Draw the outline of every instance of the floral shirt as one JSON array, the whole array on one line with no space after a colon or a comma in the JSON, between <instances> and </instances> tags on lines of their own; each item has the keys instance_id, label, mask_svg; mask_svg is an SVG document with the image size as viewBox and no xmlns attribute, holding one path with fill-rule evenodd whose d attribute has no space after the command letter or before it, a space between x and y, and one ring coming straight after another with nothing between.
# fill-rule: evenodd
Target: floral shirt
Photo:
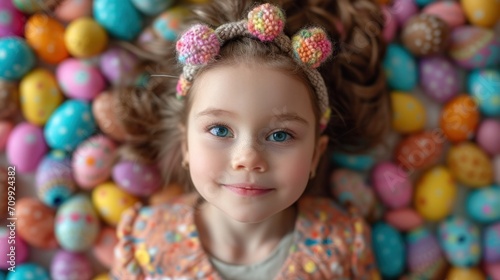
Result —
<instances>
[{"instance_id":1,"label":"floral shirt","mask_svg":"<svg viewBox=\"0 0 500 280\"><path fill-rule=\"evenodd\" d=\"M161 206L143 207L136 205L125 212L117 229L119 241L115 249L115 261L111 273L112 279L129 280L206 279L222 279L210 262L210 258L202 248L194 222L196 195L187 195ZM277 275L268 277L276 280L305 279L380 279L372 251L370 229L360 216L346 212L329 199L314 197L303 197L298 202L298 214L293 235L293 244L290 248L288 256Z\"/></svg>"}]
</instances>

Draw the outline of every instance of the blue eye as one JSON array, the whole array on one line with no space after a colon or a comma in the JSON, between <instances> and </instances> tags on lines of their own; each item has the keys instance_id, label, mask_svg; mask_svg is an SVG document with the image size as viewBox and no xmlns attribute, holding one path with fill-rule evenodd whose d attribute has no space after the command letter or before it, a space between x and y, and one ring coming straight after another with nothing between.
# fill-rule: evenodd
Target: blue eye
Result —
<instances>
[{"instance_id":1,"label":"blue eye","mask_svg":"<svg viewBox=\"0 0 500 280\"><path fill-rule=\"evenodd\" d=\"M224 126L220 125L215 125L217 126L214 126L209 130L212 135L219 137L227 137L230 132L228 128Z\"/></svg>"},{"instance_id":2,"label":"blue eye","mask_svg":"<svg viewBox=\"0 0 500 280\"><path fill-rule=\"evenodd\" d=\"M284 142L290 140L291 136L289 133L283 131L279 131L271 134L268 138L273 138L275 139L270 141L280 142Z\"/></svg>"}]
</instances>

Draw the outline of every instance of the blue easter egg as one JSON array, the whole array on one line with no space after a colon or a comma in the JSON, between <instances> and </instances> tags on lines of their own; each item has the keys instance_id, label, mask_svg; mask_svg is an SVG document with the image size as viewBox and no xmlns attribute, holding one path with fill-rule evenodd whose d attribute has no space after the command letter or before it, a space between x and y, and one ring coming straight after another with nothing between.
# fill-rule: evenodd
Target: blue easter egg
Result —
<instances>
[{"instance_id":1,"label":"blue easter egg","mask_svg":"<svg viewBox=\"0 0 500 280\"><path fill-rule=\"evenodd\" d=\"M33 51L23 39L16 37L6 37L4 38L0 38L0 79L3 79L12 81L21 79L27 72L32 69L35 63L35 57Z\"/></svg>"},{"instance_id":2,"label":"blue easter egg","mask_svg":"<svg viewBox=\"0 0 500 280\"><path fill-rule=\"evenodd\" d=\"M140 11L144 14L150 16L156 15L170 7L173 3L175 1L171 0L131 0L134 6Z\"/></svg>"},{"instance_id":3,"label":"blue easter egg","mask_svg":"<svg viewBox=\"0 0 500 280\"><path fill-rule=\"evenodd\" d=\"M401 275L405 269L406 259L406 251L404 241L400 233L390 225L383 223L376 223L372 229L372 236L373 248L377 264L378 267L382 276L390 278L395 278Z\"/></svg>"},{"instance_id":4,"label":"blue easter egg","mask_svg":"<svg viewBox=\"0 0 500 280\"><path fill-rule=\"evenodd\" d=\"M9 280L25 280L29 279L44 280L50 280L49 274L48 273L45 268L44 268L40 265L33 263L24 263L17 266L16 265L15 271L9 272L6 279Z\"/></svg>"},{"instance_id":5,"label":"blue easter egg","mask_svg":"<svg viewBox=\"0 0 500 280\"><path fill-rule=\"evenodd\" d=\"M483 258L486 263L500 263L500 221L499 223L493 224L489 226L484 228L483 249Z\"/></svg>"},{"instance_id":6,"label":"blue easter egg","mask_svg":"<svg viewBox=\"0 0 500 280\"><path fill-rule=\"evenodd\" d=\"M450 217L439 225L439 240L442 247L449 262L455 266L466 267L476 266L479 263L481 251L480 243L479 228L465 218L457 217Z\"/></svg>"},{"instance_id":7,"label":"blue easter egg","mask_svg":"<svg viewBox=\"0 0 500 280\"><path fill-rule=\"evenodd\" d=\"M479 107L480 110L484 115L494 117L500 117L500 70L492 69L484 69L482 70L475 70L470 73L468 81L468 88L470 93L474 98Z\"/></svg>"},{"instance_id":8,"label":"blue easter egg","mask_svg":"<svg viewBox=\"0 0 500 280\"><path fill-rule=\"evenodd\" d=\"M488 223L498 221L500 221L500 188L497 186L492 186L475 190L469 194L466 204L467 211L470 217L475 221L482 223Z\"/></svg>"},{"instance_id":9,"label":"blue easter egg","mask_svg":"<svg viewBox=\"0 0 500 280\"><path fill-rule=\"evenodd\" d=\"M119 39L129 41L133 40L139 33L142 29L143 19L139 12L129 0L95 0L93 4L93 12L95 20L113 36Z\"/></svg>"},{"instance_id":10,"label":"blue easter egg","mask_svg":"<svg viewBox=\"0 0 500 280\"><path fill-rule=\"evenodd\" d=\"M418 81L418 69L416 59L411 55L409 51L399 44L389 44L387 48L385 56L383 60L383 66L389 87L396 90L411 92L417 85Z\"/></svg>"},{"instance_id":11,"label":"blue easter egg","mask_svg":"<svg viewBox=\"0 0 500 280\"><path fill-rule=\"evenodd\" d=\"M48 120L44 129L44 133L47 144L52 148L67 151L72 151L82 142L96 132L96 125L92 114L90 104L84 101L76 100L67 100L57 108Z\"/></svg>"},{"instance_id":12,"label":"blue easter egg","mask_svg":"<svg viewBox=\"0 0 500 280\"><path fill-rule=\"evenodd\" d=\"M371 155L358 155L348 154L340 152L334 152L332 157L332 161L336 164L342 167L358 171L365 171L371 169L375 163L375 161Z\"/></svg>"}]
</instances>

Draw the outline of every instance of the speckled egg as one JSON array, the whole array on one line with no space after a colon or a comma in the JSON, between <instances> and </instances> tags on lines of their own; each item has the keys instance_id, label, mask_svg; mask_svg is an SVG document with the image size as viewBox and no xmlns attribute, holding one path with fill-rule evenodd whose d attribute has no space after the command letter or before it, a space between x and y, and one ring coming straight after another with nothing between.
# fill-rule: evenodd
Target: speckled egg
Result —
<instances>
[{"instance_id":1,"label":"speckled egg","mask_svg":"<svg viewBox=\"0 0 500 280\"><path fill-rule=\"evenodd\" d=\"M40 1L36 0L12 0L12 2L18 10L19 10L27 14L32 14L34 13L42 10L42 4Z\"/></svg>"},{"instance_id":2,"label":"speckled egg","mask_svg":"<svg viewBox=\"0 0 500 280\"><path fill-rule=\"evenodd\" d=\"M413 134L401 140L394 150L394 156L395 162L410 172L427 168L435 164L441 158L443 151L443 145L447 140L440 130L427 130L425 131Z\"/></svg>"},{"instance_id":3,"label":"speckled egg","mask_svg":"<svg viewBox=\"0 0 500 280\"><path fill-rule=\"evenodd\" d=\"M52 207L59 207L64 202L70 198L72 194L76 189L76 185L73 178L73 172L71 168L71 162L69 156L64 152L60 150L52 150L42 161L38 166L35 179L35 185L39 199L46 205Z\"/></svg>"},{"instance_id":4,"label":"speckled egg","mask_svg":"<svg viewBox=\"0 0 500 280\"><path fill-rule=\"evenodd\" d=\"M446 279L461 280L486 280L486 278L484 274L479 268L475 267L451 267L448 272L447 277Z\"/></svg>"},{"instance_id":5,"label":"speckled egg","mask_svg":"<svg viewBox=\"0 0 500 280\"><path fill-rule=\"evenodd\" d=\"M404 207L406 208L402 208L386 211L384 215L384 220L389 224L395 228L400 231L407 231L412 230L422 225L424 221L420 214L413 209L409 207Z\"/></svg>"},{"instance_id":6,"label":"speckled egg","mask_svg":"<svg viewBox=\"0 0 500 280\"><path fill-rule=\"evenodd\" d=\"M447 102L442 110L440 118L440 127L443 131L444 135L452 142L460 142L472 138L479 123L480 115L476 103L470 96L464 95L460 95Z\"/></svg>"},{"instance_id":7,"label":"speckled egg","mask_svg":"<svg viewBox=\"0 0 500 280\"><path fill-rule=\"evenodd\" d=\"M346 169L335 169L330 177L330 191L335 198L345 207L354 206L357 208L364 217L368 217L375 207L376 199L375 195L372 189L365 184L363 177L359 173Z\"/></svg>"},{"instance_id":8,"label":"speckled egg","mask_svg":"<svg viewBox=\"0 0 500 280\"><path fill-rule=\"evenodd\" d=\"M71 252L63 250L60 250L53 256L50 268L52 280L88 280L92 278L93 272L93 268L91 262L85 254L76 252Z\"/></svg>"},{"instance_id":9,"label":"speckled egg","mask_svg":"<svg viewBox=\"0 0 500 280\"><path fill-rule=\"evenodd\" d=\"M185 7L178 6L169 9L156 17L151 26L147 28L143 31L139 37L139 42L146 43L155 39L162 39L166 41L173 42L177 39L181 31L180 29L180 25L183 19L185 19L189 12Z\"/></svg>"},{"instance_id":10,"label":"speckled egg","mask_svg":"<svg viewBox=\"0 0 500 280\"><path fill-rule=\"evenodd\" d=\"M455 28L464 25L466 20L464 13L460 4L456 2L452 1L437 1L425 7L421 13L434 15L438 17L448 24L449 28Z\"/></svg>"},{"instance_id":11,"label":"speckled egg","mask_svg":"<svg viewBox=\"0 0 500 280\"><path fill-rule=\"evenodd\" d=\"M443 52L448 45L449 41L450 31L447 24L437 16L426 14L419 14L409 19L404 26L401 34L401 38L404 45L411 53L417 56L428 56Z\"/></svg>"},{"instance_id":12,"label":"speckled egg","mask_svg":"<svg viewBox=\"0 0 500 280\"><path fill-rule=\"evenodd\" d=\"M132 1L112 0L94 0L93 7L93 14L96 21L107 30L110 35L119 39L129 41L133 40L138 35L142 28L143 23L143 19L141 15L131 2Z\"/></svg>"},{"instance_id":13,"label":"speckled egg","mask_svg":"<svg viewBox=\"0 0 500 280\"><path fill-rule=\"evenodd\" d=\"M497 140L500 139L500 120L492 119L484 119L479 126L476 137L476 141L479 146L486 152L491 155L495 155L500 154L500 141ZM0 149L1 151L1 144Z\"/></svg>"},{"instance_id":14,"label":"speckled egg","mask_svg":"<svg viewBox=\"0 0 500 280\"><path fill-rule=\"evenodd\" d=\"M103 92L95 98L92 104L92 112L95 119L100 130L113 139L119 141L124 141L127 136L125 129L117 117L116 112L117 105L116 104L117 100L115 98L118 93Z\"/></svg>"},{"instance_id":15,"label":"speckled egg","mask_svg":"<svg viewBox=\"0 0 500 280\"><path fill-rule=\"evenodd\" d=\"M418 80L417 62L407 49L398 44L393 43L388 45L383 62L383 67L386 75L386 79L389 87L395 90L405 91L410 92L417 86Z\"/></svg>"},{"instance_id":16,"label":"speckled egg","mask_svg":"<svg viewBox=\"0 0 500 280\"><path fill-rule=\"evenodd\" d=\"M48 145L54 149L59 149L69 151L73 150L83 141L96 131L96 126L92 115L90 106L87 102L76 100L67 100L60 106L59 106L49 119L44 129L44 134L47 141Z\"/></svg>"},{"instance_id":17,"label":"speckled egg","mask_svg":"<svg viewBox=\"0 0 500 280\"><path fill-rule=\"evenodd\" d=\"M53 74L47 70L42 68L38 68L28 73L21 81L20 86L20 95L22 112L26 120L35 125L43 126L55 109L59 106L63 99L63 96L59 89L57 82Z\"/></svg>"},{"instance_id":18,"label":"speckled egg","mask_svg":"<svg viewBox=\"0 0 500 280\"><path fill-rule=\"evenodd\" d=\"M104 227L101 231L94 245L92 250L93 254L98 261L107 268L111 268L113 264L114 258L114 248L118 242L118 238L116 234L116 229L111 227Z\"/></svg>"},{"instance_id":19,"label":"speckled egg","mask_svg":"<svg viewBox=\"0 0 500 280\"><path fill-rule=\"evenodd\" d=\"M375 161L372 155L366 154L349 154L337 151L333 153L331 160L338 166L358 171L364 171L368 170L374 166Z\"/></svg>"},{"instance_id":20,"label":"speckled egg","mask_svg":"<svg viewBox=\"0 0 500 280\"><path fill-rule=\"evenodd\" d=\"M5 37L0 39L0 79L4 79L9 81L13 81L21 79L28 71L32 69L35 63L35 56L32 50L29 46L23 39L15 37Z\"/></svg>"},{"instance_id":21,"label":"speckled egg","mask_svg":"<svg viewBox=\"0 0 500 280\"><path fill-rule=\"evenodd\" d=\"M64 26L53 18L45 14L41 13L40 14L36 14L30 17L26 23L25 28L25 36L28 43L34 50L38 57L47 62L53 64L61 62L69 55L64 42Z\"/></svg>"},{"instance_id":22,"label":"speckled egg","mask_svg":"<svg viewBox=\"0 0 500 280\"><path fill-rule=\"evenodd\" d=\"M98 68L95 66L82 60L75 59L71 58L66 60L59 65L56 72L57 79L64 93L67 97L81 100L90 101L103 91L106 85L103 77Z\"/></svg>"},{"instance_id":23,"label":"speckled egg","mask_svg":"<svg viewBox=\"0 0 500 280\"><path fill-rule=\"evenodd\" d=\"M5 150L8 139L14 127L14 123L9 121L1 121L0 119L0 152L4 151Z\"/></svg>"},{"instance_id":24,"label":"speckled egg","mask_svg":"<svg viewBox=\"0 0 500 280\"><path fill-rule=\"evenodd\" d=\"M394 130L400 133L404 134L418 132L424 129L426 118L426 114L425 109L421 102L417 98L410 94L402 92L395 91L391 93L392 109L393 113L392 126Z\"/></svg>"},{"instance_id":25,"label":"speckled egg","mask_svg":"<svg viewBox=\"0 0 500 280\"><path fill-rule=\"evenodd\" d=\"M454 29L451 34L451 41L449 51L450 57L460 66L467 69L483 68L497 66L500 64L500 37L495 35L493 30L479 27L466 25Z\"/></svg>"},{"instance_id":26,"label":"speckled egg","mask_svg":"<svg viewBox=\"0 0 500 280\"><path fill-rule=\"evenodd\" d=\"M439 245L437 238L432 234L430 230L424 227L420 227L409 232L406 238L408 254L408 266L410 271L415 272L419 272L427 270L435 263L443 261L444 257Z\"/></svg>"},{"instance_id":27,"label":"speckled egg","mask_svg":"<svg viewBox=\"0 0 500 280\"><path fill-rule=\"evenodd\" d=\"M161 184L161 177L158 168L154 165L149 165L134 161L126 160L122 160L113 167L112 174L113 181L121 188L132 195L139 196L148 196L160 188Z\"/></svg>"},{"instance_id":28,"label":"speckled egg","mask_svg":"<svg viewBox=\"0 0 500 280\"><path fill-rule=\"evenodd\" d=\"M16 272L19 268L19 265L27 261L29 254L29 248L25 241L19 236L15 235L14 239L9 239L11 228L15 231L16 230L15 225L13 228L8 226L10 224L10 220L6 225L0 228L0 268L5 270L12 266L16 266ZM15 251L10 249L15 245ZM14 240L12 241L9 242L9 240Z\"/></svg>"},{"instance_id":29,"label":"speckled egg","mask_svg":"<svg viewBox=\"0 0 500 280\"><path fill-rule=\"evenodd\" d=\"M55 12L55 16L60 20L68 22L74 20L78 18L92 15L92 0L65 0L56 7Z\"/></svg>"},{"instance_id":30,"label":"speckled egg","mask_svg":"<svg viewBox=\"0 0 500 280\"><path fill-rule=\"evenodd\" d=\"M106 32L93 18L83 17L73 21L66 27L66 31L64 35L64 40L69 52L73 57L86 58L100 54L106 47L108 42L108 37Z\"/></svg>"},{"instance_id":31,"label":"speckled egg","mask_svg":"<svg viewBox=\"0 0 500 280\"><path fill-rule=\"evenodd\" d=\"M493 181L493 170L491 161L485 152L482 150L475 144L471 142L464 142L450 148L447 157L447 165L449 166L450 170L458 182L470 187L484 187L490 185Z\"/></svg>"},{"instance_id":32,"label":"speckled egg","mask_svg":"<svg viewBox=\"0 0 500 280\"><path fill-rule=\"evenodd\" d=\"M490 69L485 69L483 70L476 70L471 72L468 79L468 86L470 94L474 97L474 99L479 106L479 109L484 115L492 117L500 117L500 70Z\"/></svg>"},{"instance_id":33,"label":"speckled egg","mask_svg":"<svg viewBox=\"0 0 500 280\"><path fill-rule=\"evenodd\" d=\"M459 73L456 66L453 63L443 56L433 56L422 58L420 61L419 68L420 84L425 94L434 100L440 103L444 103L448 101L459 93L461 81L459 79Z\"/></svg>"},{"instance_id":34,"label":"speckled egg","mask_svg":"<svg viewBox=\"0 0 500 280\"><path fill-rule=\"evenodd\" d=\"M42 128L29 123L23 122L17 125L12 131L7 143L6 151L8 162L16 167L16 172L21 173L26 173L35 171L36 168L48 150L48 148L43 136Z\"/></svg>"},{"instance_id":35,"label":"speckled egg","mask_svg":"<svg viewBox=\"0 0 500 280\"><path fill-rule=\"evenodd\" d=\"M174 1L172 0L131 0L135 7L144 14L150 16L152 16L157 14L165 10L172 5Z\"/></svg>"},{"instance_id":36,"label":"speckled egg","mask_svg":"<svg viewBox=\"0 0 500 280\"><path fill-rule=\"evenodd\" d=\"M48 273L44 267L38 264L32 263L25 263L15 267L15 272L12 272L8 273L6 280L25 280L29 279L44 280L51 280Z\"/></svg>"},{"instance_id":37,"label":"speckled egg","mask_svg":"<svg viewBox=\"0 0 500 280\"><path fill-rule=\"evenodd\" d=\"M477 26L488 28L492 28L495 24L499 22L500 18L500 2L496 1L486 0L460 0L461 4L463 8L465 14L469 22Z\"/></svg>"},{"instance_id":38,"label":"speckled egg","mask_svg":"<svg viewBox=\"0 0 500 280\"><path fill-rule=\"evenodd\" d=\"M24 29L24 23L25 19L24 15L20 12L13 6L12 1L2 1L0 4L0 37L16 36L23 37Z\"/></svg>"},{"instance_id":39,"label":"speckled egg","mask_svg":"<svg viewBox=\"0 0 500 280\"><path fill-rule=\"evenodd\" d=\"M483 233L483 240L482 238L483 246L483 258L485 262L490 263L500 263L500 222L495 223L484 228Z\"/></svg>"},{"instance_id":40,"label":"speckled egg","mask_svg":"<svg viewBox=\"0 0 500 280\"><path fill-rule=\"evenodd\" d=\"M102 55L100 62L100 68L103 75L114 85L126 85L128 80L132 85L132 79L126 79L127 77L130 78L130 73L134 71L139 62L137 57L128 51L124 49L116 47L107 49Z\"/></svg>"},{"instance_id":41,"label":"speckled egg","mask_svg":"<svg viewBox=\"0 0 500 280\"><path fill-rule=\"evenodd\" d=\"M61 205L57 210L55 230L57 240L63 249L74 252L80 252L90 249L95 241L99 232L100 223L96 213L88 197L83 194L79 194L72 197Z\"/></svg>"},{"instance_id":42,"label":"speckled egg","mask_svg":"<svg viewBox=\"0 0 500 280\"><path fill-rule=\"evenodd\" d=\"M92 190L92 200L95 207L100 216L106 223L112 226L116 226L121 218L121 214L128 208L134 205L139 200L133 196L116 186L116 184L112 182L107 182L99 185Z\"/></svg>"},{"instance_id":43,"label":"speckled egg","mask_svg":"<svg viewBox=\"0 0 500 280\"><path fill-rule=\"evenodd\" d=\"M84 189L91 189L99 184L103 183L109 179L113 166L116 154L116 144L108 138L102 135L98 135L89 138L80 144L73 154L72 161L72 167L75 180L80 187Z\"/></svg>"},{"instance_id":44,"label":"speckled egg","mask_svg":"<svg viewBox=\"0 0 500 280\"><path fill-rule=\"evenodd\" d=\"M425 172L417 182L416 185L414 197L414 204L415 208L425 220L432 221L438 221L446 217L452 210L456 196L456 186L451 174L444 166L437 166Z\"/></svg>"},{"instance_id":45,"label":"speckled egg","mask_svg":"<svg viewBox=\"0 0 500 280\"><path fill-rule=\"evenodd\" d=\"M392 15L397 19L401 27L402 26L403 26L407 20L418 13L418 7L414 1L415 0L393 0L392 2L391 11Z\"/></svg>"},{"instance_id":46,"label":"speckled egg","mask_svg":"<svg viewBox=\"0 0 500 280\"><path fill-rule=\"evenodd\" d=\"M497 186L491 186L472 191L468 196L466 203L466 207L468 215L475 221L481 223L489 223L493 222L500 221L500 188Z\"/></svg>"},{"instance_id":47,"label":"speckled egg","mask_svg":"<svg viewBox=\"0 0 500 280\"><path fill-rule=\"evenodd\" d=\"M409 205L412 196L413 188L408 174L399 166L391 162L381 162L376 164L372 171L371 181L375 189L378 196L385 205L393 209L402 208Z\"/></svg>"},{"instance_id":48,"label":"speckled egg","mask_svg":"<svg viewBox=\"0 0 500 280\"><path fill-rule=\"evenodd\" d=\"M466 219L461 217L451 217L439 224L439 240L442 247L449 262L456 266L474 266L478 264L481 254L480 239L480 232L478 227Z\"/></svg>"},{"instance_id":49,"label":"speckled egg","mask_svg":"<svg viewBox=\"0 0 500 280\"><path fill-rule=\"evenodd\" d=\"M18 223L17 233L31 246L43 249L53 249L59 246L58 245L54 232L55 220L55 211L42 203L42 202L35 198L29 197L22 197L17 202L16 207Z\"/></svg>"},{"instance_id":50,"label":"speckled egg","mask_svg":"<svg viewBox=\"0 0 500 280\"><path fill-rule=\"evenodd\" d=\"M376 262L382 276L390 278L395 278L401 275L405 269L406 257L406 251L403 238L399 232L392 227L384 223L377 223L372 228L372 238L373 248L375 255Z\"/></svg>"},{"instance_id":51,"label":"speckled egg","mask_svg":"<svg viewBox=\"0 0 500 280\"><path fill-rule=\"evenodd\" d=\"M383 37L385 41L385 42L390 43L395 38L398 28L398 24L396 20L392 14L391 15L391 11L389 7L383 4L382 9L384 20Z\"/></svg>"}]
</instances>

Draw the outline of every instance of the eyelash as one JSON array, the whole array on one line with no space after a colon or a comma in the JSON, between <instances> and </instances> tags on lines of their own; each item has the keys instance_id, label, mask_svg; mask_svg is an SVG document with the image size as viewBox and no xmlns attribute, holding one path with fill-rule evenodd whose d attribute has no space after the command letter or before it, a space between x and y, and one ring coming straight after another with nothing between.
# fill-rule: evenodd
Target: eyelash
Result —
<instances>
[{"instance_id":1,"label":"eyelash","mask_svg":"<svg viewBox=\"0 0 500 280\"><path fill-rule=\"evenodd\" d=\"M295 138L295 136L293 132L286 128L281 128L272 132L271 134L278 132L283 132L287 133L290 137L290 139L282 142L277 142L280 143L286 143L294 140ZM212 135L210 132L213 128L220 126L226 127L229 131L229 125L226 123L221 122L217 122L210 125L206 128L206 131ZM220 138L226 138L224 137L217 137ZM214 135L216 138L217 136Z\"/></svg>"}]
</instances>

